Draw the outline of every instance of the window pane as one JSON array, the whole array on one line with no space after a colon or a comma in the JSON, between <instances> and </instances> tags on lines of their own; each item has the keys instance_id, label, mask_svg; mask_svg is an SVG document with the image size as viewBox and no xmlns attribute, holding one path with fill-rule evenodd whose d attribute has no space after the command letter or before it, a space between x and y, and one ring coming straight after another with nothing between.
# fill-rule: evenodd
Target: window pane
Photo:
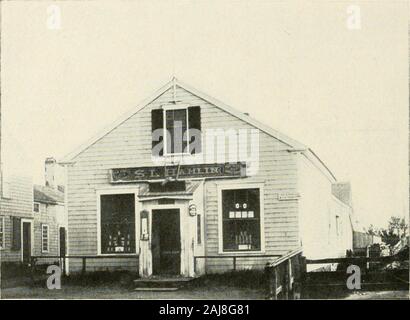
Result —
<instances>
[{"instance_id":1,"label":"window pane","mask_svg":"<svg viewBox=\"0 0 410 320\"><path fill-rule=\"evenodd\" d=\"M223 226L223 247L224 251L253 250L260 250L261 246L260 235L260 204L259 189L255 188L256 189L248 189L226 190L222 190Z\"/></svg>"},{"instance_id":2,"label":"window pane","mask_svg":"<svg viewBox=\"0 0 410 320\"><path fill-rule=\"evenodd\" d=\"M42 228L42 251L46 252L47 250L48 252L48 227L47 225L43 225Z\"/></svg>"},{"instance_id":3,"label":"window pane","mask_svg":"<svg viewBox=\"0 0 410 320\"><path fill-rule=\"evenodd\" d=\"M117 195L101 195L101 253L115 253L119 254L124 253L135 253L135 225L134 194L121 194Z\"/></svg>"},{"instance_id":4,"label":"window pane","mask_svg":"<svg viewBox=\"0 0 410 320\"><path fill-rule=\"evenodd\" d=\"M186 109L179 109L175 110L167 110L166 112L167 148L167 153L181 153L186 151L187 142L183 138L186 131L187 127Z\"/></svg>"}]
</instances>

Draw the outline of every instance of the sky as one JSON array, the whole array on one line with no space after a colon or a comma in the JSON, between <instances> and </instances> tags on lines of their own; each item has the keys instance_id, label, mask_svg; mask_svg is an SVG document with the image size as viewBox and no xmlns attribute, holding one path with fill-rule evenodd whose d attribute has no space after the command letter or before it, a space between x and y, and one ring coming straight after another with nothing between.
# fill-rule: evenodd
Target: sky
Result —
<instances>
[{"instance_id":1,"label":"sky","mask_svg":"<svg viewBox=\"0 0 410 320\"><path fill-rule=\"evenodd\" d=\"M355 213L364 225L385 226L391 215L408 216L408 102L409 57L408 44L408 1L174 1L13 1L1 2L1 53L2 155L4 170L9 173L31 175L35 183L44 183L44 158L51 156L60 159L158 89L175 75L179 79L312 148L341 181L351 181Z\"/></svg>"}]
</instances>

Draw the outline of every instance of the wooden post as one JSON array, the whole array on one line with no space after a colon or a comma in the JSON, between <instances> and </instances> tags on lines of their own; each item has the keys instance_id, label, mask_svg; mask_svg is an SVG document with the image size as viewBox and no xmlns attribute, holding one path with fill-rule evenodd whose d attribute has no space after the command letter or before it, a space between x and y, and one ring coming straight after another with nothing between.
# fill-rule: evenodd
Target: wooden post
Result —
<instances>
[{"instance_id":1,"label":"wooden post","mask_svg":"<svg viewBox=\"0 0 410 320\"><path fill-rule=\"evenodd\" d=\"M300 256L300 278L302 282L304 281L307 275L307 270L306 257L302 256Z\"/></svg>"},{"instance_id":2,"label":"wooden post","mask_svg":"<svg viewBox=\"0 0 410 320\"><path fill-rule=\"evenodd\" d=\"M369 258L370 256L370 248L369 244L366 248L366 258ZM367 259L366 266L366 270L367 272L370 268L370 264Z\"/></svg>"},{"instance_id":3,"label":"wooden post","mask_svg":"<svg viewBox=\"0 0 410 320\"><path fill-rule=\"evenodd\" d=\"M273 290L272 300L277 300L277 277L277 267L275 267L272 271L272 292Z\"/></svg>"},{"instance_id":4,"label":"wooden post","mask_svg":"<svg viewBox=\"0 0 410 320\"><path fill-rule=\"evenodd\" d=\"M194 256L194 273L196 276L197 268L197 257Z\"/></svg>"},{"instance_id":5,"label":"wooden post","mask_svg":"<svg viewBox=\"0 0 410 320\"><path fill-rule=\"evenodd\" d=\"M292 270L291 257L286 263L286 268L285 266L286 271L285 275L285 279L286 293L286 299L291 299L292 297Z\"/></svg>"},{"instance_id":6,"label":"wooden post","mask_svg":"<svg viewBox=\"0 0 410 320\"><path fill-rule=\"evenodd\" d=\"M82 274L85 274L86 272L86 259L84 256L82 259Z\"/></svg>"},{"instance_id":7,"label":"wooden post","mask_svg":"<svg viewBox=\"0 0 410 320\"><path fill-rule=\"evenodd\" d=\"M233 270L236 271L236 258L234 255L233 260Z\"/></svg>"},{"instance_id":8,"label":"wooden post","mask_svg":"<svg viewBox=\"0 0 410 320\"><path fill-rule=\"evenodd\" d=\"M276 300L277 298L277 291L276 272L276 268L270 267L271 266L266 266L265 269L266 275L267 273L268 291L268 299L272 300Z\"/></svg>"},{"instance_id":9,"label":"wooden post","mask_svg":"<svg viewBox=\"0 0 410 320\"><path fill-rule=\"evenodd\" d=\"M283 262L284 266L284 281L282 289L284 293L284 297L286 301L287 300L289 299L289 285L290 281L289 274L289 268L288 261Z\"/></svg>"}]
</instances>

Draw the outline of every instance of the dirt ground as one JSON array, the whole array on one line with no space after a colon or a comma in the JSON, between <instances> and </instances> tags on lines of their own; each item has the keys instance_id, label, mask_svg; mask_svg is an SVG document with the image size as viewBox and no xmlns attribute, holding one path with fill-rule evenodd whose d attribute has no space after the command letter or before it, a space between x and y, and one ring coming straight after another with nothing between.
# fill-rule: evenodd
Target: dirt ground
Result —
<instances>
[{"instance_id":1,"label":"dirt ground","mask_svg":"<svg viewBox=\"0 0 410 320\"><path fill-rule=\"evenodd\" d=\"M211 299L237 299L241 300L256 299L264 299L265 294L263 290L249 289L238 289L230 287L206 288L197 288L181 289L177 291L169 292L141 292L120 287L106 286L93 287L75 286L72 285L63 287L59 290L51 290L44 288L35 288L23 286L12 288L1 289L1 299L92 299L183 299L198 299L202 300Z\"/></svg>"},{"instance_id":2,"label":"dirt ground","mask_svg":"<svg viewBox=\"0 0 410 320\"><path fill-rule=\"evenodd\" d=\"M239 272L201 277L176 291L161 292L157 291L135 291L133 281L135 275L127 273L91 273L85 276L71 277L62 280L61 289L50 290L46 288L46 276L42 275L35 277L22 276L9 278L3 277L1 282L0 299L7 299L159 299L163 300L172 299L184 299L205 300L210 299L219 300L226 299L251 300L256 299L260 300L266 298L266 280L262 274L253 272ZM374 299L409 299L409 291L398 290L394 291L358 291L348 292L344 290L342 294L317 294L311 297L317 299L369 300Z\"/></svg>"},{"instance_id":3,"label":"dirt ground","mask_svg":"<svg viewBox=\"0 0 410 320\"><path fill-rule=\"evenodd\" d=\"M143 292L119 286L107 285L103 285L95 287L88 287L77 285L67 285L58 290L51 290L44 288L25 286L20 286L1 290L1 299L159 299L163 300L174 299L190 299L198 300L216 299L214 300L228 299L249 300L265 298L265 291L256 289L226 287L224 286L208 288L193 287L170 292ZM409 292L400 290L398 291L372 291L354 292L342 298L345 300L371 300L375 299L379 300L392 299L409 300Z\"/></svg>"}]
</instances>

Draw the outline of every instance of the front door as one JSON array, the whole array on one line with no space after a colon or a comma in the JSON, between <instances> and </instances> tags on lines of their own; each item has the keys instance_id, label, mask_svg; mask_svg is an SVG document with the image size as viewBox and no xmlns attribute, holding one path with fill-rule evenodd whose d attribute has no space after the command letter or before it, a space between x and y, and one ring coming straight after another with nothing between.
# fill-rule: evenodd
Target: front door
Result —
<instances>
[{"instance_id":1,"label":"front door","mask_svg":"<svg viewBox=\"0 0 410 320\"><path fill-rule=\"evenodd\" d=\"M23 222L23 234L22 238L23 246L23 263L30 263L31 253L31 223L29 222Z\"/></svg>"},{"instance_id":2,"label":"front door","mask_svg":"<svg viewBox=\"0 0 410 320\"><path fill-rule=\"evenodd\" d=\"M156 275L180 275L181 257L180 224L180 214L179 209L161 209L152 211L152 237L151 248L152 252L153 274Z\"/></svg>"}]
</instances>

